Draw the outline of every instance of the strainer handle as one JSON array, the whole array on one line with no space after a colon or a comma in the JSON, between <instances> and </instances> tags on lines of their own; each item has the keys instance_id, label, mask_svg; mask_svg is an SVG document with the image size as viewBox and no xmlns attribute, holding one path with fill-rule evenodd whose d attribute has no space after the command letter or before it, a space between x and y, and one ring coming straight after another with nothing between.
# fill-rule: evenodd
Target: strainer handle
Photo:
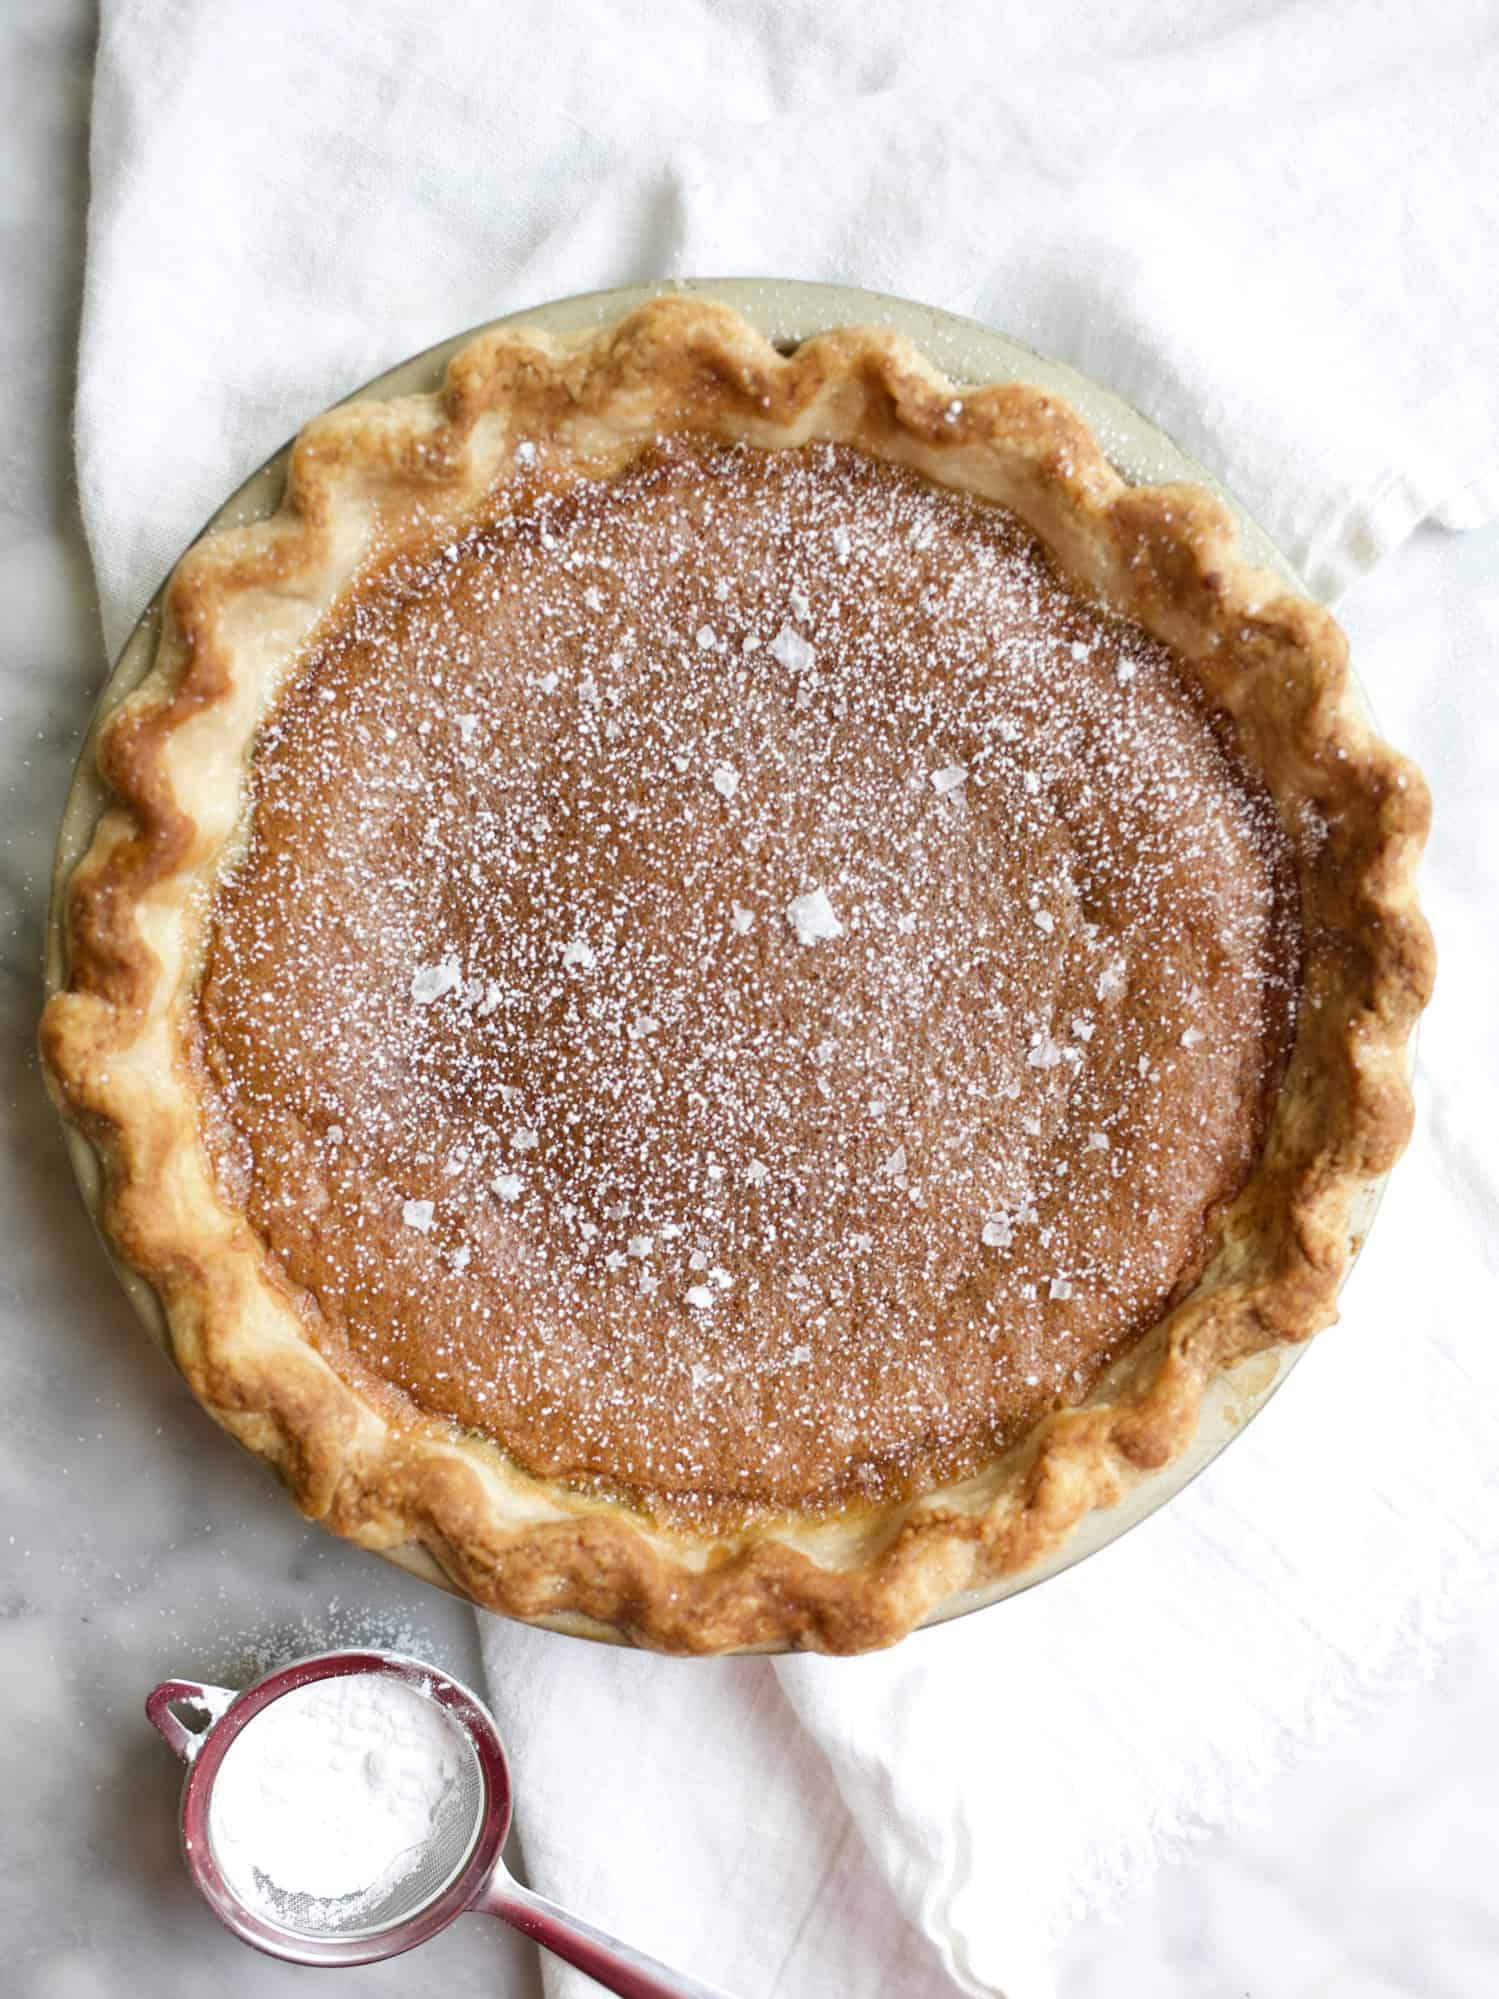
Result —
<instances>
[{"instance_id":1,"label":"strainer handle","mask_svg":"<svg viewBox=\"0 0 1499 1999\"><path fill-rule=\"evenodd\" d=\"M728 1999L721 1989L673 1970L522 1886L499 1868L481 1896L473 1905L474 1911L495 1915L624 1999Z\"/></svg>"}]
</instances>

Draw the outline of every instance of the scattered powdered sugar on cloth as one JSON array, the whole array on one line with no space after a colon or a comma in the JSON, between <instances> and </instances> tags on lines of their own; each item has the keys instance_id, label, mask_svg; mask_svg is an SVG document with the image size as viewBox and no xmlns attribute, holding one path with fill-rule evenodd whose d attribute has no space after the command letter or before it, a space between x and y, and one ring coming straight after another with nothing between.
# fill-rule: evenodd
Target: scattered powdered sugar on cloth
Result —
<instances>
[{"instance_id":1,"label":"scattered powdered sugar on cloth","mask_svg":"<svg viewBox=\"0 0 1499 1999\"><path fill-rule=\"evenodd\" d=\"M210 1828L215 1856L232 1888L250 1907L280 1920L292 1914L298 1928L321 1928L373 1907L420 1864L460 1769L465 1745L441 1708L418 1689L389 1674L360 1673L313 1682L282 1695L252 1719L229 1748L214 1783Z\"/></svg>"}]
</instances>

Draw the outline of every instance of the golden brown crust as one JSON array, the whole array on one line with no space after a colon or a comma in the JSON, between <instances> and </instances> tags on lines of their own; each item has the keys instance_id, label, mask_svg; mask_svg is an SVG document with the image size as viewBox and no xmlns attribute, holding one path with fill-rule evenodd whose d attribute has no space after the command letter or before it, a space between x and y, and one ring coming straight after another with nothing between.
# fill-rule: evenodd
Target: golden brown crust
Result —
<instances>
[{"instance_id":1,"label":"golden brown crust","mask_svg":"<svg viewBox=\"0 0 1499 1999\"><path fill-rule=\"evenodd\" d=\"M881 331L838 330L783 358L735 313L700 299L661 298L591 337L561 342L524 329L482 335L454 359L441 395L350 405L315 421L296 442L283 506L270 522L211 535L183 558L170 587L154 669L103 731L98 765L115 799L69 885L65 914L70 979L45 1010L41 1040L52 1090L103 1160L102 1220L112 1243L160 1294L178 1362L210 1412L275 1465L305 1512L373 1548L415 1542L477 1602L520 1617L588 1620L648 1646L696 1654L774 1643L845 1652L892 1642L954 1592L1028 1565L1190 1443L1206 1384L1236 1358L1309 1335L1333 1320L1357 1199L1400 1153L1410 1126L1405 1047L1432 980L1433 950L1413 892L1429 806L1419 774L1374 737L1348 699L1346 643L1328 613L1239 561L1225 510L1197 487L1126 488L1079 419L1056 399L1019 384L957 393L907 342ZM209 1171L180 1030L194 991L202 895L238 832L242 772L256 728L327 605L380 548L462 517L510 471L519 442L607 474L651 437L681 430L768 446L839 438L1011 507L1042 536L1070 578L1174 647L1233 723L1297 837L1307 958L1298 1039L1259 1168L1220 1221L1220 1245L1201 1283L1111 1376L1107 1398L1048 1417L1025 1443L961 1486L840 1520L790 1520L729 1543L664 1530L620 1507L530 1479L492 1447L415 1416L399 1423L358 1395L304 1337L294 1301Z\"/></svg>"}]
</instances>

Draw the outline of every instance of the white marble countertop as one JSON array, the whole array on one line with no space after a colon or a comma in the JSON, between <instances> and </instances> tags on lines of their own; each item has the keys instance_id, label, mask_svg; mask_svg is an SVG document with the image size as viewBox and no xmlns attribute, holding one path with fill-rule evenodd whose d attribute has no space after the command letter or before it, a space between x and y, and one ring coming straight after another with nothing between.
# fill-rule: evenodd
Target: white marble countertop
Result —
<instances>
[{"instance_id":1,"label":"white marble countertop","mask_svg":"<svg viewBox=\"0 0 1499 1999\"><path fill-rule=\"evenodd\" d=\"M105 663L70 474L69 413L86 199L86 123L94 25L89 0L14 0L0 12L0 375L8 389L0 422L0 590L9 615L0 668L0 1467L0 1694L4 1747L0 1986L24 1999L84 1999L118 1993L275 1999L312 1976L256 1957L221 1931L190 1889L175 1852L176 1769L140 1711L148 1686L171 1671L234 1682L286 1653L352 1640L399 1644L476 1677L473 1620L463 1608L299 1521L262 1472L209 1424L134 1322L80 1207L32 1052L49 859L69 770ZM1499 1727L1499 1615L1486 1613L1453 1646L1434 1684L1408 1688L1274 1784L1243 1827L1206 1842L1113 1927L1084 1922L1067 1949L1064 1999L1210 1999L1210 1995L1356 1995L1356 1999L1465 1999L1492 1985L1499 1966L1499 1832L1491 1776ZM411 1961L343 1973L339 1992L532 1993L540 1990L531 1952L493 1925L470 1920ZM1388 590L1474 591L1499 568L1499 530L1458 542L1425 537L1340 608L1355 631Z\"/></svg>"}]
</instances>

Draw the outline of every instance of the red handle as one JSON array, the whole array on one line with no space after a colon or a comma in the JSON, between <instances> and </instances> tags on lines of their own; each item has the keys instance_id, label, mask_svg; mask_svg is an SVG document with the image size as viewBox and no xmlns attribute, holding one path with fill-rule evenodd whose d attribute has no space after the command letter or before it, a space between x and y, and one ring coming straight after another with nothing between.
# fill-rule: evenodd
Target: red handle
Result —
<instances>
[{"instance_id":1,"label":"red handle","mask_svg":"<svg viewBox=\"0 0 1499 1999\"><path fill-rule=\"evenodd\" d=\"M622 1999L729 1999L722 1990L680 1973L611 1936L515 1882L502 1867L498 1867L481 1897L472 1905L475 1911L495 1915L582 1971Z\"/></svg>"}]
</instances>

